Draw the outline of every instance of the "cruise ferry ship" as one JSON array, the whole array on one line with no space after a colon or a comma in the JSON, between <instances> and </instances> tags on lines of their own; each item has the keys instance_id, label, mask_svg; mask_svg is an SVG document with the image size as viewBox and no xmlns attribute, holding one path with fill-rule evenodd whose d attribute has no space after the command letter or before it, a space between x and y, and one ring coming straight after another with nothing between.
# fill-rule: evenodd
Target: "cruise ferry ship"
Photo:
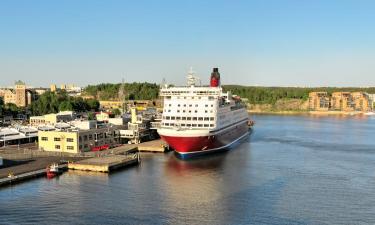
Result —
<instances>
[{"instance_id":1,"label":"cruise ferry ship","mask_svg":"<svg viewBox=\"0 0 375 225\"><path fill-rule=\"evenodd\" d=\"M187 77L188 81L188 85L183 87L177 87L165 85L160 89L160 94L164 99L164 103L162 119L158 132L161 138L170 145L181 158L186 158L207 153L228 149L235 143L249 134L249 117L246 108L242 102L240 97L233 95L229 92L223 92L220 82L220 75L218 68L214 68L211 74L210 82L210 86L202 86L197 84L199 80L191 70Z\"/></svg>"}]
</instances>

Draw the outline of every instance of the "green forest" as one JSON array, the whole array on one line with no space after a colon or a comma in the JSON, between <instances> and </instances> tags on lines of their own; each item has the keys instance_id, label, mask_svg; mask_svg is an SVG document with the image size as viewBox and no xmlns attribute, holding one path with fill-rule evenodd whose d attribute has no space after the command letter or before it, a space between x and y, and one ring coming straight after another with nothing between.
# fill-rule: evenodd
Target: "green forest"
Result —
<instances>
[{"instance_id":1,"label":"green forest","mask_svg":"<svg viewBox=\"0 0 375 225\"><path fill-rule=\"evenodd\" d=\"M157 99L159 90L159 85L152 83L146 83L148 82L140 83L135 82L133 83L124 83L124 98L127 100L148 100ZM106 83L95 85L90 85L86 87L83 91L84 95L92 96L99 100L118 100L119 96L119 91L122 84L120 83L116 84Z\"/></svg>"},{"instance_id":2,"label":"green forest","mask_svg":"<svg viewBox=\"0 0 375 225\"><path fill-rule=\"evenodd\" d=\"M51 92L48 91L42 95L27 108L31 113L31 115L42 115L50 113L56 113L60 111L70 111L83 112L92 110L97 111L100 106L98 101L94 99L84 99L80 97L70 97L65 91Z\"/></svg>"},{"instance_id":3,"label":"green forest","mask_svg":"<svg viewBox=\"0 0 375 225\"><path fill-rule=\"evenodd\" d=\"M333 87L320 87L314 88L292 87L258 87L252 86L230 85L223 85L223 89L226 91L230 91L234 94L248 99L250 104L275 104L278 100L285 99L296 99L307 100L310 91L325 91L329 94L338 91L362 91L370 93L375 93L375 87L364 88L348 87L343 88ZM159 85L151 83L125 83L124 88L125 98L131 100L151 100L158 97ZM118 95L121 84L113 84L105 83L107 84L91 85L87 86L84 90L84 94L87 95L92 96L99 100L117 100L119 95Z\"/></svg>"},{"instance_id":4,"label":"green forest","mask_svg":"<svg viewBox=\"0 0 375 225\"><path fill-rule=\"evenodd\" d=\"M15 116L19 113L31 115L31 116L38 115L42 115L50 113L56 113L60 111L74 111L78 112L93 111L91 110L97 111L100 105L98 101L94 99L90 99L86 100L82 98L78 97L70 97L65 91L51 92L48 91L43 94L39 96L37 100L32 102L33 103L25 108L16 107L16 105L11 103L5 104L4 103L3 99L0 98L0 115L11 115Z\"/></svg>"},{"instance_id":5,"label":"green forest","mask_svg":"<svg viewBox=\"0 0 375 225\"><path fill-rule=\"evenodd\" d=\"M313 88L291 87L257 87L251 86L229 85L224 85L223 87L225 91L230 91L234 94L241 96L243 98L247 98L251 104L275 104L278 100L285 99L295 99L308 100L309 92L316 91L326 91L329 95L333 92L342 91L354 92L355 91L361 91L369 93L375 93L375 87L362 88L350 87L341 88L335 87L321 87Z\"/></svg>"},{"instance_id":6,"label":"green forest","mask_svg":"<svg viewBox=\"0 0 375 225\"><path fill-rule=\"evenodd\" d=\"M26 113L30 115L42 115L50 113L55 113L59 111L70 110L81 112L86 111L99 110L99 100L118 100L121 83L116 84L104 83L96 85L88 85L83 91L83 95L92 96L96 99L91 99L85 100L79 97L70 97L65 91L51 92L47 92L43 94L27 108L19 108L13 104L4 104L4 102L0 97L0 115L9 114L17 115L17 113ZM375 87L362 88L350 87L341 88L335 87L321 87L313 88L291 87L262 87L233 85L224 85L223 89L243 98L247 98L250 104L269 104L273 105L279 100L288 100L292 99L307 100L310 91L325 91L329 94L338 91L362 91L370 93L375 93ZM158 98L159 90L159 85L152 83L134 83L124 83L124 98L130 100L152 100Z\"/></svg>"}]
</instances>

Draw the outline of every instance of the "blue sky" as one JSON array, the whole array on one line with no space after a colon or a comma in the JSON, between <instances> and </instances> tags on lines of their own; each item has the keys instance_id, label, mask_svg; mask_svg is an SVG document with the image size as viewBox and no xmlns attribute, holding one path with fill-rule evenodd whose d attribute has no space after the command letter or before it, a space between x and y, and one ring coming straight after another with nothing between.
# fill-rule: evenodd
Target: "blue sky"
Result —
<instances>
[{"instance_id":1,"label":"blue sky","mask_svg":"<svg viewBox=\"0 0 375 225\"><path fill-rule=\"evenodd\" d=\"M84 85L105 82L120 82L122 78L129 82L137 81L160 82L164 77L169 83L184 84L187 70L192 66L204 83L208 83L208 78L212 67L220 67L223 84L232 84L276 86L375 86L375 1L349 0L285 0L209 1L205 0L195 1L138 1L88 0L34 1L2 0L0 6L0 86L12 85L15 79L21 79L34 86L47 86L51 83L74 83Z\"/></svg>"}]
</instances>

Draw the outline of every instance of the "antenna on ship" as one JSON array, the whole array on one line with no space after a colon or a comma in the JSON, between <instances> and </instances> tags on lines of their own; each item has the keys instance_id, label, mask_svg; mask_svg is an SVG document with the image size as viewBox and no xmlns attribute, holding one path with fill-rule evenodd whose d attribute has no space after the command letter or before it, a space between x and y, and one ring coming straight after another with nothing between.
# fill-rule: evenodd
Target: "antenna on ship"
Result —
<instances>
[{"instance_id":1,"label":"antenna on ship","mask_svg":"<svg viewBox=\"0 0 375 225\"><path fill-rule=\"evenodd\" d=\"M190 71L188 73L187 78L187 82L188 86L195 86L196 82L199 81L201 85L201 82L199 77L195 76L195 72L194 72L192 67L190 67Z\"/></svg>"},{"instance_id":2,"label":"antenna on ship","mask_svg":"<svg viewBox=\"0 0 375 225\"><path fill-rule=\"evenodd\" d=\"M168 85L165 78L163 78L161 84L160 83L160 88L166 88Z\"/></svg>"}]
</instances>

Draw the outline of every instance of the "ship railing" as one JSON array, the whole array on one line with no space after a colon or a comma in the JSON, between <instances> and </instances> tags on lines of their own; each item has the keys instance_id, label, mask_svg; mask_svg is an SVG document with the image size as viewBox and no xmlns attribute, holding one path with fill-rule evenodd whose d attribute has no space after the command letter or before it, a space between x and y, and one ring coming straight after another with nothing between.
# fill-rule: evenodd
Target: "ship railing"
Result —
<instances>
[{"instance_id":1,"label":"ship railing","mask_svg":"<svg viewBox=\"0 0 375 225\"><path fill-rule=\"evenodd\" d=\"M150 129L157 129L161 127L161 122L151 122L150 125Z\"/></svg>"}]
</instances>

